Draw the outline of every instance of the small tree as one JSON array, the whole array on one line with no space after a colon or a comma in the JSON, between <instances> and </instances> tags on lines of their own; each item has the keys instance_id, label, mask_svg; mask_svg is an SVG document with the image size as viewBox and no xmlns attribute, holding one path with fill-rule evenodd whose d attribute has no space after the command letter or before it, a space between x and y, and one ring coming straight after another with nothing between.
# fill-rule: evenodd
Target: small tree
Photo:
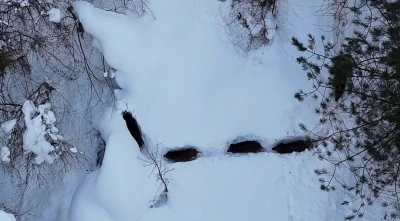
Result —
<instances>
[{"instance_id":1,"label":"small tree","mask_svg":"<svg viewBox=\"0 0 400 221\"><path fill-rule=\"evenodd\" d=\"M155 198L152 203L151 208L155 207L159 207L167 203L168 201L168 192L169 194L168 184L170 179L166 176L167 173L173 171L173 169L169 169L163 165L163 163L162 154L159 154L159 145L161 144L157 144L157 148L156 148L155 152L150 152L148 148L149 147L144 147L144 152L146 156L146 159L139 158L147 164L144 166L149 166L153 167L153 169L150 175L151 176L154 171L157 179L157 181L161 181L161 188L163 189L160 194L156 197Z\"/></svg>"},{"instance_id":2,"label":"small tree","mask_svg":"<svg viewBox=\"0 0 400 221\"><path fill-rule=\"evenodd\" d=\"M313 82L314 90L309 92L300 91L294 95L300 102L309 97L321 100L319 107L315 111L320 118L320 125L330 130L329 135L318 135L309 130L303 124L301 128L313 138L317 153L322 159L326 159L334 164L335 168L339 166L346 167L355 175L355 184L347 183L341 185L347 190L353 191L360 202L360 208L345 218L349 220L358 216L362 216L366 205L370 205L378 198L384 201L383 206L391 205L394 211L388 215L393 219L398 217L400 213L399 185L400 159L400 2L396 0L367 0L363 5L348 7L355 15L353 21L355 31L351 37L347 37L339 52L335 51L333 43L327 42L322 35L321 39L324 53L316 53L317 46L315 38L310 34L307 47L295 38L291 40L299 51L309 54L296 59L307 73L307 77ZM340 160L331 160L330 155L335 151L346 156ZM331 183L321 179L323 190L331 190ZM335 178L337 174L328 172L324 170L317 170L317 174L328 174ZM343 202L344 206L349 202Z\"/></svg>"}]
</instances>

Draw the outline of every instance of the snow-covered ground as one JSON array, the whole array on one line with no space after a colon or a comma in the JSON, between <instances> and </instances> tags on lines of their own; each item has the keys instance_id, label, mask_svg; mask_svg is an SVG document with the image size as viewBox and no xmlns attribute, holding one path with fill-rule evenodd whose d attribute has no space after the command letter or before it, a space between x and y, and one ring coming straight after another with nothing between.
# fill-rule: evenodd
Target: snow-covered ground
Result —
<instances>
[{"instance_id":1,"label":"snow-covered ground","mask_svg":"<svg viewBox=\"0 0 400 221\"><path fill-rule=\"evenodd\" d=\"M127 103L128 108L133 110L144 132L167 146L173 146L185 144L193 144L203 147L214 145L244 134L251 134L263 137L277 138L298 132L297 122L310 121L296 108L298 104L293 95L301 87L310 87L300 68L295 61L298 54L291 44L291 36L298 36L304 40L307 33L320 33L311 22L321 22L322 18L310 19L303 15L311 14L314 9L308 9L304 1L299 8L298 3L282 2L279 19L284 24L278 24L278 30L271 46L267 46L260 50L247 53L243 52L236 42L247 40L238 38L241 33L233 27L226 27L229 22L229 4L213 0L205 1L174 1L151 2L149 5L157 20L146 17L139 19L96 9L87 3L76 4L75 8L87 32L93 35L98 41L108 63L119 71L115 77L118 84L123 89L117 92L117 97Z\"/></svg>"},{"instance_id":2,"label":"snow-covered ground","mask_svg":"<svg viewBox=\"0 0 400 221\"><path fill-rule=\"evenodd\" d=\"M0 220L3 221L16 221L16 218L12 214L4 212L5 211L0 210Z\"/></svg>"},{"instance_id":3,"label":"snow-covered ground","mask_svg":"<svg viewBox=\"0 0 400 221\"><path fill-rule=\"evenodd\" d=\"M358 209L358 205L341 206L341 202L353 198L340 188L328 193L321 191L314 169L331 168L330 164L318 160L311 151L286 155L270 152L245 155L229 155L225 153L227 142L240 136L261 138L268 151L275 141L286 137L302 135L297 124L315 125L316 120L312 113L314 103L299 104L292 95L300 88L306 89L311 86L300 67L295 61L299 54L291 44L291 37L295 36L304 42L308 34L332 36L319 28L333 23L330 18L313 15L321 2L316 0L281 0L278 4L277 29L273 34L271 44L251 52L242 51L240 29L229 25L229 3L215 0L171 0L167 1L151 1L148 5L154 15L138 18L97 9L87 2L75 2L73 6L86 31L96 39L92 45L103 52L108 64L117 70L115 77L117 84L123 89L115 91L118 101L94 119L107 145L102 168L91 173L78 187L80 179L68 179L53 195L39 220L76 221L105 221L162 220L170 221L223 220L247 220L300 221L341 220L354 209ZM144 156L129 133L120 114L125 109L132 111L149 139L151 151L155 151L159 142L159 153L170 148L186 145L194 145L205 154L193 162L170 164L162 161L162 165L172 170L165 175L170 179L167 202L153 204L162 191L161 184L152 173L153 166L145 167ZM362 220L378 220L381 211L375 206L373 212L366 213ZM346 169L338 168L339 179L348 181L351 177Z\"/></svg>"}]
</instances>

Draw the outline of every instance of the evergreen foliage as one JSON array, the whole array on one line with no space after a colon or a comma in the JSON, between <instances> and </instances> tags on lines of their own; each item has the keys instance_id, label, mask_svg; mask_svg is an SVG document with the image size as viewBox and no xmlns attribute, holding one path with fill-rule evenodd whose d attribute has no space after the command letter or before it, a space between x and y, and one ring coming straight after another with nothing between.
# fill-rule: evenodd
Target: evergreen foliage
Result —
<instances>
[{"instance_id":1,"label":"evergreen foliage","mask_svg":"<svg viewBox=\"0 0 400 221\"><path fill-rule=\"evenodd\" d=\"M360 208L347 216L347 221L356 217L362 217L365 206L371 204L378 198L384 202L383 206L392 205L393 211L384 218L396 219L400 213L398 193L400 166L400 2L396 0L366 0L361 6L348 8L356 15L352 21L355 32L350 36L346 38L339 52L334 50L334 45L326 41L324 36L320 37L325 53L316 53L317 44L313 36L309 35L309 41L307 46L294 37L291 41L298 50L308 55L299 57L297 61L307 73L307 77L313 82L314 91L308 92L300 91L294 95L300 101L310 97L321 100L320 105L315 111L319 116L321 126L331 129L328 135L316 136L302 124L302 129L312 135L315 149L321 159L330 160L329 156L336 150L347 157L339 161L330 161L336 166L346 167L354 173L355 184L342 184L346 190L354 191L360 203ZM323 190L331 190L331 183L321 179ZM321 170L315 172L320 175L328 175L335 179L336 174ZM349 203L343 202L343 206Z\"/></svg>"}]
</instances>

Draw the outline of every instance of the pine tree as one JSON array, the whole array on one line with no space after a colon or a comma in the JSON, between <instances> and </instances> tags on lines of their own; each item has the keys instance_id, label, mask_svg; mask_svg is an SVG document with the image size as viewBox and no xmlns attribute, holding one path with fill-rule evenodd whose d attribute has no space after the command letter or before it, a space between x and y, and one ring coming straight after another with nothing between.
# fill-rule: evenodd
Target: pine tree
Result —
<instances>
[{"instance_id":1,"label":"pine tree","mask_svg":"<svg viewBox=\"0 0 400 221\"><path fill-rule=\"evenodd\" d=\"M362 6L348 8L356 15L353 21L355 31L351 36L346 38L339 52L335 52L333 44L325 41L325 37L321 35L321 41L325 52L321 54L316 53L317 44L313 36L309 35L309 41L307 46L293 37L292 42L299 50L307 55L299 57L297 61L307 73L307 77L313 82L314 90L310 92L300 91L294 95L300 102L310 97L321 100L320 105L315 111L319 116L321 126L330 128L330 134L314 138L313 142L319 157L327 160L333 151L338 151L347 157L339 161L332 162L335 166L354 165L348 168L354 173L356 181L354 185L343 184L344 189L354 192L360 201L360 209L354 211L345 218L349 220L362 215L366 205L371 204L378 198L384 201L383 206L392 206L393 210L388 216L395 219L400 215L400 201L398 197L400 166L400 2L396 0L366 0ZM322 190L331 190L330 182L326 182L322 179ZM328 174L327 170L317 170L317 174ZM309 130L302 125L302 129L311 134ZM356 157L359 161L357 168L355 161ZM328 173L334 177L336 173ZM344 206L349 202L343 202Z\"/></svg>"}]
</instances>

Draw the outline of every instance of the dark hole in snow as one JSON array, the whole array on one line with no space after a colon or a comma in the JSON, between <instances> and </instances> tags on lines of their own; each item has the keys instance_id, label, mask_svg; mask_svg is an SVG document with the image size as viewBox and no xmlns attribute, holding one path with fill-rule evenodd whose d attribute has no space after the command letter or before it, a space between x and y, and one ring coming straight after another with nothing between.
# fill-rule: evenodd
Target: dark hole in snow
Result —
<instances>
[{"instance_id":1,"label":"dark hole in snow","mask_svg":"<svg viewBox=\"0 0 400 221\"><path fill-rule=\"evenodd\" d=\"M124 119L126 122L127 127L129 131L132 136L136 141L140 149L142 149L144 142L142 135L142 133L139 125L135 118L134 118L130 112L124 111L122 114Z\"/></svg>"},{"instance_id":2,"label":"dark hole in snow","mask_svg":"<svg viewBox=\"0 0 400 221\"><path fill-rule=\"evenodd\" d=\"M191 161L197 158L199 151L196 149L192 147L186 147L175 150L171 150L167 152L164 156L167 159L173 162L184 162Z\"/></svg>"},{"instance_id":3,"label":"dark hole in snow","mask_svg":"<svg viewBox=\"0 0 400 221\"><path fill-rule=\"evenodd\" d=\"M234 153L254 153L263 152L264 150L264 149L260 143L256 141L244 141L236 143L230 145L227 151L227 152Z\"/></svg>"},{"instance_id":4,"label":"dark hole in snow","mask_svg":"<svg viewBox=\"0 0 400 221\"><path fill-rule=\"evenodd\" d=\"M304 140L295 140L297 141L285 142L281 142L271 149L279 153L285 154L286 153L298 152L302 152L311 146Z\"/></svg>"}]
</instances>

